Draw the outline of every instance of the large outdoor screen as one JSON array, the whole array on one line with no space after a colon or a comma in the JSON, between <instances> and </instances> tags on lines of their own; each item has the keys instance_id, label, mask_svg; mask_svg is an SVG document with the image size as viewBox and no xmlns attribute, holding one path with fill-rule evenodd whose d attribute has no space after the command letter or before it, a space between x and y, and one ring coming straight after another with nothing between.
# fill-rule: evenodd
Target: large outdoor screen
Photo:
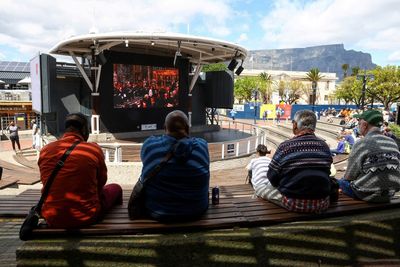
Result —
<instances>
[{"instance_id":1,"label":"large outdoor screen","mask_svg":"<svg viewBox=\"0 0 400 267\"><path fill-rule=\"evenodd\" d=\"M162 108L175 107L178 105L179 85L179 72L177 68L172 68L153 66L122 64L113 64L113 83L114 91L113 98L114 108L120 109L129 108L137 108L141 109L154 108Z\"/></svg>"}]
</instances>

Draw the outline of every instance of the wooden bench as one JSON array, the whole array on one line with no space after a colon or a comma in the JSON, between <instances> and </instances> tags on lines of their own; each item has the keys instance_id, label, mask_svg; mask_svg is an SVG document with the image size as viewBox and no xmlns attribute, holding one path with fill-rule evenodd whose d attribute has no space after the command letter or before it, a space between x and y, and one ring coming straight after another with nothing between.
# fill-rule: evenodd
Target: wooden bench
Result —
<instances>
[{"instance_id":1,"label":"wooden bench","mask_svg":"<svg viewBox=\"0 0 400 267\"><path fill-rule=\"evenodd\" d=\"M209 209L205 215L200 219L196 221L177 223L160 223L154 220L150 219L129 220L127 212L127 204L129 196L131 192L127 190L124 191L124 205L116 206L100 223L74 230L56 229L39 229L35 230L35 237L42 237L60 235L108 235L113 234L117 235L155 233L165 233L185 231L201 231L207 229L226 229L260 226L267 226L285 222L312 220L323 218L340 216L386 209L391 209L400 207L400 199L394 199L392 202L383 204L372 204L353 199L341 194L339 201L335 203L324 214L306 214L290 212L276 205L262 199L253 198L253 190L249 184L240 185L220 186L220 205L210 205ZM0 217L25 217L30 207L36 203L40 196L39 190L28 190L13 198L7 199L2 199L0 203Z\"/></svg>"}]
</instances>

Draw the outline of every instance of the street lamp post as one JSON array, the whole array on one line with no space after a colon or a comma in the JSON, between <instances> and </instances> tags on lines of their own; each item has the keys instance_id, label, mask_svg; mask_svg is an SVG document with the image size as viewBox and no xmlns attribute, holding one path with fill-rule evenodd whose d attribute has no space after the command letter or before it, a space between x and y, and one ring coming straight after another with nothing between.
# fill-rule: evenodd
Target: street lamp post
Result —
<instances>
[{"instance_id":1,"label":"street lamp post","mask_svg":"<svg viewBox=\"0 0 400 267\"><path fill-rule=\"evenodd\" d=\"M314 113L315 109L315 105L316 95L317 87L317 83L316 81L312 81L312 93L313 91L312 98L312 110Z\"/></svg>"},{"instance_id":2,"label":"street lamp post","mask_svg":"<svg viewBox=\"0 0 400 267\"><path fill-rule=\"evenodd\" d=\"M254 91L253 89L254 99L254 124L257 124L256 120L257 116L257 103L258 91L256 88Z\"/></svg>"},{"instance_id":3,"label":"street lamp post","mask_svg":"<svg viewBox=\"0 0 400 267\"><path fill-rule=\"evenodd\" d=\"M367 79L372 80L374 79L374 75L370 74L368 76L365 69L364 74L357 75L357 79L362 80L362 86L361 105L361 109L364 110L365 104L365 99L367 83Z\"/></svg>"}]
</instances>

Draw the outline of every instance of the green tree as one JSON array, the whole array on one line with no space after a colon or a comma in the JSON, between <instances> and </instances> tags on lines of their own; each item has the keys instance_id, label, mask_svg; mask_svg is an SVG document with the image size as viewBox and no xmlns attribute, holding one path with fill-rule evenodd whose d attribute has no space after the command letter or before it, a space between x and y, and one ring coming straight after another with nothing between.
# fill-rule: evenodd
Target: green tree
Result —
<instances>
[{"instance_id":1,"label":"green tree","mask_svg":"<svg viewBox=\"0 0 400 267\"><path fill-rule=\"evenodd\" d=\"M259 82L259 91L261 95L261 99L263 100L263 103L270 103L273 90L273 86L274 82L272 78L272 76L265 72L261 72L258 78Z\"/></svg>"},{"instance_id":2,"label":"green tree","mask_svg":"<svg viewBox=\"0 0 400 267\"><path fill-rule=\"evenodd\" d=\"M259 82L258 77L240 77L235 81L234 86L234 90L235 98L237 98L241 103L243 100L249 102L252 98L252 91L258 87Z\"/></svg>"},{"instance_id":3,"label":"green tree","mask_svg":"<svg viewBox=\"0 0 400 267\"><path fill-rule=\"evenodd\" d=\"M345 101L346 104L351 103L353 103L360 107L362 94L362 81L357 79L355 76L347 76L342 82L335 92L335 96L337 99L341 99Z\"/></svg>"},{"instance_id":4,"label":"green tree","mask_svg":"<svg viewBox=\"0 0 400 267\"><path fill-rule=\"evenodd\" d=\"M349 66L350 65L346 63L342 65L343 74L343 78L346 78L347 77L347 73Z\"/></svg>"},{"instance_id":5,"label":"green tree","mask_svg":"<svg viewBox=\"0 0 400 267\"><path fill-rule=\"evenodd\" d=\"M351 76L357 76L360 70L360 67L356 66L351 68L352 71Z\"/></svg>"},{"instance_id":6,"label":"green tree","mask_svg":"<svg viewBox=\"0 0 400 267\"><path fill-rule=\"evenodd\" d=\"M316 89L315 87L316 92L315 92L317 95L318 87L318 81L320 81L323 77L324 76L320 74L320 70L317 68L313 68L307 73L306 74L306 79L312 83L312 84L315 83Z\"/></svg>"},{"instance_id":7,"label":"green tree","mask_svg":"<svg viewBox=\"0 0 400 267\"><path fill-rule=\"evenodd\" d=\"M367 91L368 97L371 97L377 100L383 104L385 109L388 110L391 104L400 100L400 67L396 66L391 66L389 65L385 67L378 67L371 72L374 76L374 80L367 80Z\"/></svg>"},{"instance_id":8,"label":"green tree","mask_svg":"<svg viewBox=\"0 0 400 267\"><path fill-rule=\"evenodd\" d=\"M292 104L293 104L298 100L300 99L303 89L304 91L304 86L302 82L297 80L292 80L287 84L288 90L287 99L286 97L286 102L291 105Z\"/></svg>"},{"instance_id":9,"label":"green tree","mask_svg":"<svg viewBox=\"0 0 400 267\"><path fill-rule=\"evenodd\" d=\"M227 66L223 63L213 63L215 64L210 64L203 66L202 70L203 72L218 71L222 71L227 70Z\"/></svg>"}]
</instances>

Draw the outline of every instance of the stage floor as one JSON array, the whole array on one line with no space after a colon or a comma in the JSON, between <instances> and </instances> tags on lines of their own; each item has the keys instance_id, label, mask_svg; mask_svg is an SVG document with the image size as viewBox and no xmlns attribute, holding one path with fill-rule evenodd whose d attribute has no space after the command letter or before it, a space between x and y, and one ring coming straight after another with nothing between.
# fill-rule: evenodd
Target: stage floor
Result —
<instances>
[{"instance_id":1,"label":"stage floor","mask_svg":"<svg viewBox=\"0 0 400 267\"><path fill-rule=\"evenodd\" d=\"M215 143L228 141L242 139L246 138L251 136L251 134L242 132L242 131L237 130L221 129L220 131L206 132L198 132L191 134L192 137L196 137L205 139L208 143ZM148 138L146 137L141 137L139 138L135 138L119 139L111 142L125 142L142 143Z\"/></svg>"}]
</instances>

